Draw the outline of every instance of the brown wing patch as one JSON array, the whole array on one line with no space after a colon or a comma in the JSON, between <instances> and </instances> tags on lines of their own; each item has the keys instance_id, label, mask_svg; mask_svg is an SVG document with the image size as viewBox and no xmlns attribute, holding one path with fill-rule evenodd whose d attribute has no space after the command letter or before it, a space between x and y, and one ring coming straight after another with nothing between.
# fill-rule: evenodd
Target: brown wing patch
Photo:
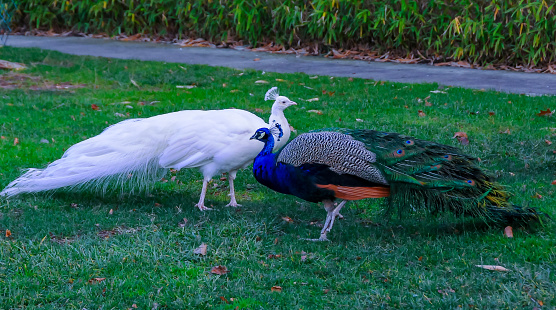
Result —
<instances>
[{"instance_id":1,"label":"brown wing patch","mask_svg":"<svg viewBox=\"0 0 556 310\"><path fill-rule=\"evenodd\" d=\"M316 184L317 187L326 189L331 190L335 193L336 198L347 200L358 200L368 198L375 198L388 197L390 194L390 188L382 186L370 187L359 187L339 186L331 184L324 185Z\"/></svg>"}]
</instances>

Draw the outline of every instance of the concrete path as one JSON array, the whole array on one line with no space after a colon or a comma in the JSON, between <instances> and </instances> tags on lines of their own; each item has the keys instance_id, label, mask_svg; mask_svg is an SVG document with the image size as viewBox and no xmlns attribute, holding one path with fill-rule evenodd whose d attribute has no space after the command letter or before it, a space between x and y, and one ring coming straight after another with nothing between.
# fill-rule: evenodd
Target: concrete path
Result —
<instances>
[{"instance_id":1,"label":"concrete path","mask_svg":"<svg viewBox=\"0 0 556 310\"><path fill-rule=\"evenodd\" d=\"M535 95L547 94L556 96L556 75L546 74L471 69L447 67L440 67L418 64L405 64L370 62L353 60L335 60L321 57L286 55L226 49L193 47L183 48L176 45L139 42L126 42L107 39L98 39L78 37L50 37L10 36L6 45L16 47L34 47L78 55L87 55L114 58L146 60L231 67L241 69L249 68L271 72L289 73L302 72L312 75L322 75L360 78L407 83L437 83L442 85L481 89L488 89L511 93ZM260 61L253 61L258 57Z\"/></svg>"}]
</instances>

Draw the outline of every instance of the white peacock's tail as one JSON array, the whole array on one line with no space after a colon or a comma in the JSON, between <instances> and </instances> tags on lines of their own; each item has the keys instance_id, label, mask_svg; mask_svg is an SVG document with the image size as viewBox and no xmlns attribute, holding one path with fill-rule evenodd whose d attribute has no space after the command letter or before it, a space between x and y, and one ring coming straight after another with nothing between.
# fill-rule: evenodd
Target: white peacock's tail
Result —
<instances>
[{"instance_id":1,"label":"white peacock's tail","mask_svg":"<svg viewBox=\"0 0 556 310\"><path fill-rule=\"evenodd\" d=\"M143 191L166 174L168 170L160 166L158 157L160 153L156 151L157 145L138 145L133 133L124 133L121 129L125 129L121 122L106 129L102 134L78 143L67 150L61 158L53 162L43 169L30 169L0 192L0 196L9 197L24 193L29 193L53 190L61 188L84 189L105 193L108 189L133 190ZM128 124L136 120L128 120Z\"/></svg>"},{"instance_id":2,"label":"white peacock's tail","mask_svg":"<svg viewBox=\"0 0 556 310\"><path fill-rule=\"evenodd\" d=\"M276 100L279 95L279 92L277 87L271 87L273 88L269 89L265 95L264 101L272 100L272 101Z\"/></svg>"}]
</instances>

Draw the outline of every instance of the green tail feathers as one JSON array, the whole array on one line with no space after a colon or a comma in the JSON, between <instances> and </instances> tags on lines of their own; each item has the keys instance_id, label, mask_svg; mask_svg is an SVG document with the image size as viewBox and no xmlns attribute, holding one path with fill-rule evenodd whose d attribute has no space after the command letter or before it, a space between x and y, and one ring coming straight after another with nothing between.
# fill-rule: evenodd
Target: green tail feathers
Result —
<instances>
[{"instance_id":1,"label":"green tail feathers","mask_svg":"<svg viewBox=\"0 0 556 310\"><path fill-rule=\"evenodd\" d=\"M376 154L376 167L379 168L391 187L390 206L397 207L400 212L410 209L424 209L433 212L451 211L456 214L464 214L482 218L488 222L506 223L515 221L525 223L531 221L539 221L543 214L533 208L526 208L514 205L508 202L509 193L504 190L502 186L494 182L490 176L480 169L476 163L476 159L463 153L457 148L428 141L421 140L395 133L390 133L368 130L361 130L335 129L365 144L366 148Z\"/></svg>"}]
</instances>

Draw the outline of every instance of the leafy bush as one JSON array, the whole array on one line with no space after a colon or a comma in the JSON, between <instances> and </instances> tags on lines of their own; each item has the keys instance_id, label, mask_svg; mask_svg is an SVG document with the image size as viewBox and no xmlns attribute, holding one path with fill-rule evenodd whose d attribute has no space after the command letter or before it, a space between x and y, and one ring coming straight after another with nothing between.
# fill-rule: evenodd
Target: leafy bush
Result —
<instances>
[{"instance_id":1,"label":"leafy bush","mask_svg":"<svg viewBox=\"0 0 556 310\"><path fill-rule=\"evenodd\" d=\"M253 45L270 41L287 46L295 46L318 42L320 51L340 47L348 49L363 45L381 52L392 51L402 55L420 53L429 58L449 58L483 64L501 62L513 65L538 66L554 62L556 54L556 21L555 4L549 1L519 0L453 0L376 0L271 0L267 1L227 0L153 0L149 1L129 0L85 0L81 1L61 0L21 0L14 21L19 26L35 29L72 30L93 33L106 33L110 35L143 33L153 35L184 37L189 36L203 37L212 41L243 40Z\"/></svg>"}]
</instances>

